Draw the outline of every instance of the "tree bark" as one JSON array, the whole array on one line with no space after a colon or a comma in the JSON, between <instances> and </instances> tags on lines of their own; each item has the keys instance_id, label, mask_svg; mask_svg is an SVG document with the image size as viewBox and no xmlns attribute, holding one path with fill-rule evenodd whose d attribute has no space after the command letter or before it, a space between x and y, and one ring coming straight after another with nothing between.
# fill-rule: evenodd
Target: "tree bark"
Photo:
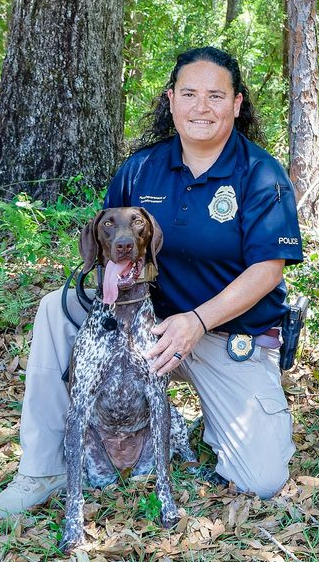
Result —
<instances>
[{"instance_id":1,"label":"tree bark","mask_svg":"<svg viewBox=\"0 0 319 562\"><path fill-rule=\"evenodd\" d=\"M237 18L241 11L241 8L242 0L227 0L226 22L225 29L228 28L232 21Z\"/></svg>"},{"instance_id":2,"label":"tree bark","mask_svg":"<svg viewBox=\"0 0 319 562\"><path fill-rule=\"evenodd\" d=\"M302 217L306 220L313 219L318 216L318 165L319 143L318 92L318 49L316 33L316 0L288 0L289 53L289 70L290 100L289 123L290 177L295 187L298 202L308 192L307 198L303 203L301 210Z\"/></svg>"},{"instance_id":3,"label":"tree bark","mask_svg":"<svg viewBox=\"0 0 319 562\"><path fill-rule=\"evenodd\" d=\"M0 186L2 196L8 198L20 191L25 191L46 201L54 201L66 178L83 173L83 181L97 188L105 185L114 171L122 140L123 118L121 95L123 37L123 0L16 0L13 9L7 55L3 65L0 99ZM40 179L45 180L37 184L31 182Z\"/></svg>"},{"instance_id":4,"label":"tree bark","mask_svg":"<svg viewBox=\"0 0 319 562\"><path fill-rule=\"evenodd\" d=\"M289 77L288 51L288 42L289 38L288 27L288 0L283 0L283 50L282 72L283 84L283 90L282 99L283 107L288 106L287 102L288 102Z\"/></svg>"}]
</instances>

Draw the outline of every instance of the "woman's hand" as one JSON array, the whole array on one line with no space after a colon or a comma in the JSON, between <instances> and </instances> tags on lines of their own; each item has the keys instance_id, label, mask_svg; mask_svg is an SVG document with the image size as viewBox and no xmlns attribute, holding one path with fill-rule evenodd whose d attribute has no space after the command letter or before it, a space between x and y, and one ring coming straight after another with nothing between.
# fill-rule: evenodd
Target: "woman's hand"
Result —
<instances>
[{"instance_id":1,"label":"woman's hand","mask_svg":"<svg viewBox=\"0 0 319 562\"><path fill-rule=\"evenodd\" d=\"M170 316L152 329L152 333L161 337L158 341L145 356L146 359L152 359L156 358L152 364L150 371L153 372L157 371L157 375L163 375L177 367L180 363L191 351L202 336L204 332L201 323L193 312L188 312ZM179 354L181 358L174 356L175 353Z\"/></svg>"}]
</instances>

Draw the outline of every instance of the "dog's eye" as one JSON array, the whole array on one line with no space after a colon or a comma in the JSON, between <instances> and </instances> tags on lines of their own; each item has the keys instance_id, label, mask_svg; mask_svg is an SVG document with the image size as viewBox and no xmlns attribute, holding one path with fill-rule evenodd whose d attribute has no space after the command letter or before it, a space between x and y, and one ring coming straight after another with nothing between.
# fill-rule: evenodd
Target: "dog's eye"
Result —
<instances>
[{"instance_id":1,"label":"dog's eye","mask_svg":"<svg viewBox=\"0 0 319 562\"><path fill-rule=\"evenodd\" d=\"M138 226L142 226L144 223L145 222L141 219L135 219L134 224Z\"/></svg>"},{"instance_id":2,"label":"dog's eye","mask_svg":"<svg viewBox=\"0 0 319 562\"><path fill-rule=\"evenodd\" d=\"M109 227L113 226L113 222L110 220L106 220L104 223L105 226L108 227Z\"/></svg>"}]
</instances>

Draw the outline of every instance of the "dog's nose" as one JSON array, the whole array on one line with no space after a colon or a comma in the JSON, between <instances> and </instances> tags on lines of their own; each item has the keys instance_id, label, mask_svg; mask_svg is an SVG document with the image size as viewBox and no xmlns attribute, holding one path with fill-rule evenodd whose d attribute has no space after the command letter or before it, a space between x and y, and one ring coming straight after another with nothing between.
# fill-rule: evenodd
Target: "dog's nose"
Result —
<instances>
[{"instance_id":1,"label":"dog's nose","mask_svg":"<svg viewBox=\"0 0 319 562\"><path fill-rule=\"evenodd\" d=\"M132 239L128 238L120 238L115 244L115 248L118 253L123 254L128 254L133 248L134 247L134 243Z\"/></svg>"}]
</instances>

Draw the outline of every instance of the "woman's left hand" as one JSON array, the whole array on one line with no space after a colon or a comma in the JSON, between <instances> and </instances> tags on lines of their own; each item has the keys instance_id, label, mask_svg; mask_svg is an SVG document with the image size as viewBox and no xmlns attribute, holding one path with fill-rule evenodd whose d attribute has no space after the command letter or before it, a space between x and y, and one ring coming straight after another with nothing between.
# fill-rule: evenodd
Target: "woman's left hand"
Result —
<instances>
[{"instance_id":1,"label":"woman's left hand","mask_svg":"<svg viewBox=\"0 0 319 562\"><path fill-rule=\"evenodd\" d=\"M145 359L152 359L156 358L151 367L150 371L153 372L157 371L157 375L163 375L176 368L180 363L190 352L194 348L196 344L203 335L203 327L196 316L192 311L171 316L167 318L162 322L154 327L152 330L153 335L161 336L157 343L145 354ZM177 352L182 358L174 356Z\"/></svg>"}]
</instances>

